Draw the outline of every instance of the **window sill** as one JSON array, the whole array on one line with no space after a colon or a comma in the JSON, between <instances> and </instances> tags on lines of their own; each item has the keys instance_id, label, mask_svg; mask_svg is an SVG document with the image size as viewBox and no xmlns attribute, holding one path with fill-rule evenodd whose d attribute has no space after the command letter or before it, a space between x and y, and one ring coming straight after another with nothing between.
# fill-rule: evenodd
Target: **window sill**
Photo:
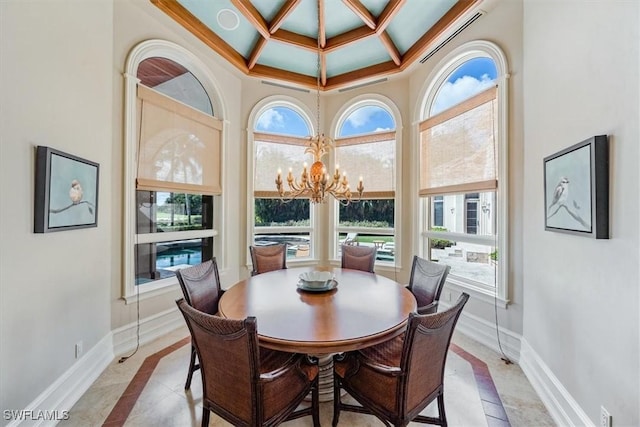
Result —
<instances>
[{"instance_id":1,"label":"window sill","mask_svg":"<svg viewBox=\"0 0 640 427\"><path fill-rule=\"evenodd\" d=\"M159 296L170 292L181 291L178 284L177 279L169 282L161 286L155 286L151 289L141 291L137 294L126 295L121 298L124 299L126 305L134 304L138 301L141 301Z\"/></svg>"},{"instance_id":2,"label":"window sill","mask_svg":"<svg viewBox=\"0 0 640 427\"><path fill-rule=\"evenodd\" d=\"M379 271L392 272L396 273L402 270L402 266L389 262L376 262L374 268Z\"/></svg>"},{"instance_id":3,"label":"window sill","mask_svg":"<svg viewBox=\"0 0 640 427\"><path fill-rule=\"evenodd\" d=\"M498 308L507 309L510 303L510 299L505 299L500 296L496 296L493 291L474 286L454 279L448 278L445 284L445 289L450 289L459 292L465 292L467 293L476 300L492 305L496 304Z\"/></svg>"}]
</instances>

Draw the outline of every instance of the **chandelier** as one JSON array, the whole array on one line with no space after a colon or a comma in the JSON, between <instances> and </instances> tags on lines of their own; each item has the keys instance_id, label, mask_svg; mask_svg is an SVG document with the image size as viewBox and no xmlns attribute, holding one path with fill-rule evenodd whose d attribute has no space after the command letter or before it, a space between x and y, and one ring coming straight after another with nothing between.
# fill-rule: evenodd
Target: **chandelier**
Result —
<instances>
[{"instance_id":1,"label":"chandelier","mask_svg":"<svg viewBox=\"0 0 640 427\"><path fill-rule=\"evenodd\" d=\"M324 202L327 195L331 195L343 205L348 205L352 200L353 195L350 188L346 172L341 173L337 164L334 174L330 176L325 165L322 161L322 157L335 147L334 140L320 132L320 86L321 64L321 48L320 41L321 35L320 0L318 0L318 36L317 40L316 113L317 135L309 137L309 144L304 153L312 153L314 160L309 172L307 163L303 163L303 170L299 180L294 177L290 167L287 177L288 191L284 187L281 168L277 172L277 177L275 181L279 195L284 202L288 202L296 198L309 198L312 203ZM361 176L356 191L360 200L364 189L363 180Z\"/></svg>"}]
</instances>

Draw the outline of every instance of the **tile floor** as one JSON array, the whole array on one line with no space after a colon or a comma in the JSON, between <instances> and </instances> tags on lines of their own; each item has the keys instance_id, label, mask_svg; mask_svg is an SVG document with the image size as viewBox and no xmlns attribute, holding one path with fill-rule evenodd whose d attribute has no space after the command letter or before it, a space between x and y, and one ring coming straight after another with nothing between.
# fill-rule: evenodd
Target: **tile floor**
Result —
<instances>
[{"instance_id":1,"label":"tile floor","mask_svg":"<svg viewBox=\"0 0 640 427\"><path fill-rule=\"evenodd\" d=\"M199 370L194 376L190 391L183 390L189 360L190 342L187 329L184 327L141 347L136 354L123 363L114 360L70 411L70 418L58 425L65 426L200 426L202 413L201 399L202 391ZM445 402L449 426L551 426L555 425L518 365L506 365L497 353L459 333L455 333L447 361L445 379ZM339 426L382 426L381 422L373 416L342 412ZM330 426L332 417L332 403L321 403L321 425ZM311 417L285 422L282 427L312 426ZM229 426L230 424L211 413L210 426ZM424 414L435 413L433 405L424 410Z\"/></svg>"}]
</instances>

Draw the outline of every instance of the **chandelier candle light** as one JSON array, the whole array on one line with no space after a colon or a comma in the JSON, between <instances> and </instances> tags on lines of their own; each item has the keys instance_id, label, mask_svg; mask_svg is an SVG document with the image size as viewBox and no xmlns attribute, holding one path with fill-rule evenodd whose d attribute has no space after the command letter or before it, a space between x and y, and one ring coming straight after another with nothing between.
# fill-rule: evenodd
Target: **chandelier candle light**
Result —
<instances>
[{"instance_id":1,"label":"chandelier candle light","mask_svg":"<svg viewBox=\"0 0 640 427\"><path fill-rule=\"evenodd\" d=\"M321 18L321 0L318 0L317 74L316 79L317 86L316 103L316 115L318 134L309 137L309 146L305 150L305 154L310 153L315 157L309 173L307 163L303 163L303 171L299 181L295 179L290 167L287 177L287 183L290 190L285 191L280 168L277 172L277 177L275 181L280 198L287 203L296 198L308 198L314 203L324 202L326 195L330 194L344 205L348 205L352 200L352 195L347 177L346 172L341 173L337 164L331 180L322 159L335 145L331 138L319 132L320 126L320 80L321 48L320 44ZM363 179L361 176L356 191L360 200L364 189Z\"/></svg>"}]
</instances>

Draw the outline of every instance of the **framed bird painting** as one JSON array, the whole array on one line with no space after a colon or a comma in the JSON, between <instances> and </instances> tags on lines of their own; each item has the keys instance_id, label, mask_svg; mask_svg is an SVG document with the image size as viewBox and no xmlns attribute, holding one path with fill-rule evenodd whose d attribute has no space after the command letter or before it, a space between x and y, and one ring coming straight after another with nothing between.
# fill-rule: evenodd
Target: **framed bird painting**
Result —
<instances>
[{"instance_id":1,"label":"framed bird painting","mask_svg":"<svg viewBox=\"0 0 640 427\"><path fill-rule=\"evenodd\" d=\"M609 149L608 138L605 134L590 138L554 154L544 158L545 226L545 230L562 232L593 237L597 239L609 239Z\"/></svg>"},{"instance_id":2,"label":"framed bird painting","mask_svg":"<svg viewBox=\"0 0 640 427\"><path fill-rule=\"evenodd\" d=\"M97 227L98 199L99 164L44 146L38 146L36 152L36 168L34 214L34 233L42 233L92 227Z\"/></svg>"}]
</instances>

